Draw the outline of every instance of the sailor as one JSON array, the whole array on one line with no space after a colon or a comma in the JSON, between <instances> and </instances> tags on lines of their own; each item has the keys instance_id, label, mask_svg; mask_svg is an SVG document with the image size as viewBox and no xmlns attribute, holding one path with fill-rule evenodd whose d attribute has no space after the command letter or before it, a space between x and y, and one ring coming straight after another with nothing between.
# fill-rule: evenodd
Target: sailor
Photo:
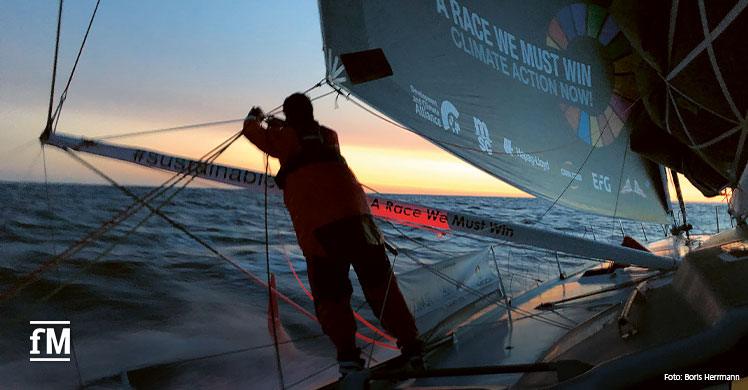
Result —
<instances>
[{"instance_id":1,"label":"sailor","mask_svg":"<svg viewBox=\"0 0 748 390\"><path fill-rule=\"evenodd\" d=\"M355 341L356 325L350 303L352 288L348 275L350 266L354 268L367 301L385 329L396 338L405 362L415 366L421 365L422 346L414 319L407 306L391 269L382 235L374 222L362 187L340 153L337 133L314 120L312 103L305 94L295 93L285 99L283 106L285 122L270 117L267 127L261 126L265 116L259 107L253 107L244 123L243 135L266 154L279 159L281 167L276 176L276 183L284 191L284 202L290 214L299 245L306 259L308 276L317 316L324 332L336 346L341 375L362 369L364 362Z\"/></svg>"}]
</instances>

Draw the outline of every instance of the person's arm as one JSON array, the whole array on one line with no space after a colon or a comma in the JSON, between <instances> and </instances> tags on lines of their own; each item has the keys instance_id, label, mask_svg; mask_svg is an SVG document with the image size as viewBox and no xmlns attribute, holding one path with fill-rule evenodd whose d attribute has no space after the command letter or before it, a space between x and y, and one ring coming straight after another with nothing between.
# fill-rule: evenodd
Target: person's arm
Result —
<instances>
[{"instance_id":1,"label":"person's arm","mask_svg":"<svg viewBox=\"0 0 748 390\"><path fill-rule=\"evenodd\" d=\"M243 125L242 134L257 147L265 153L273 157L278 157L277 139L280 133L274 128L266 128L262 126L262 120L264 119L264 115L259 107L253 107Z\"/></svg>"}]
</instances>

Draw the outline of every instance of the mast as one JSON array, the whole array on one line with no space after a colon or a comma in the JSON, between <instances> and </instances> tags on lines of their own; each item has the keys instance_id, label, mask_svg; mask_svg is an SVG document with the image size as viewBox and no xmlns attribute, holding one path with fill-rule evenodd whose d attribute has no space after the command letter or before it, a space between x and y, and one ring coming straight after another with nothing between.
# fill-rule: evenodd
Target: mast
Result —
<instances>
[{"instance_id":1,"label":"mast","mask_svg":"<svg viewBox=\"0 0 748 390\"><path fill-rule=\"evenodd\" d=\"M748 169L744 168L741 176L736 186L733 187L733 190L728 207L729 214L735 219L738 226L745 225L746 217L748 217L748 195L745 190L748 186Z\"/></svg>"},{"instance_id":2,"label":"mast","mask_svg":"<svg viewBox=\"0 0 748 390\"><path fill-rule=\"evenodd\" d=\"M676 171L670 169L671 175L676 192L677 197L681 213L681 225L672 227L671 232L675 235L685 232L687 240L690 240L690 236L689 232L693 226L687 223L687 217L685 205L679 180L678 176Z\"/></svg>"}]
</instances>

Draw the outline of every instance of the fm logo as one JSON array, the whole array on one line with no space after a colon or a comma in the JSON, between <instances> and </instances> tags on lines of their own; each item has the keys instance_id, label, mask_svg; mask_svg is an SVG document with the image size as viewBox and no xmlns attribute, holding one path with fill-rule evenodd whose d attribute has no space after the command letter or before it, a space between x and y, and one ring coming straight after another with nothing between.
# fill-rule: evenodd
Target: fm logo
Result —
<instances>
[{"instance_id":1,"label":"fm logo","mask_svg":"<svg viewBox=\"0 0 748 390\"><path fill-rule=\"evenodd\" d=\"M30 338L32 347L30 351L30 361L44 361L49 362L70 361L70 321L30 321L30 325L46 325L50 327L40 327L33 330ZM40 348L40 341L45 340L45 350L43 354ZM59 325L69 325L61 328ZM52 325L58 325L57 327L51 327ZM58 329L60 332L58 337Z\"/></svg>"},{"instance_id":2,"label":"fm logo","mask_svg":"<svg viewBox=\"0 0 748 390\"><path fill-rule=\"evenodd\" d=\"M610 181L610 177L592 172L592 182L595 189L599 191L612 192L612 189Z\"/></svg>"}]
</instances>

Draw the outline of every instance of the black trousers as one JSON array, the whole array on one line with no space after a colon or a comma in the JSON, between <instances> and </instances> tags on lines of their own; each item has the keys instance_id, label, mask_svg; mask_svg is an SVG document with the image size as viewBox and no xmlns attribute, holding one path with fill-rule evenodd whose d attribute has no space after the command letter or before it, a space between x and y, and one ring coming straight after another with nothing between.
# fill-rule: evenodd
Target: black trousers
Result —
<instances>
[{"instance_id":1,"label":"black trousers","mask_svg":"<svg viewBox=\"0 0 748 390\"><path fill-rule=\"evenodd\" d=\"M362 215L336 222L318 229L315 234L327 253L326 257L307 258L308 275L314 300L316 313L324 332L332 341L336 347L338 360L353 360L359 358L359 350L355 343L356 324L350 304L352 286L348 276L351 265L356 273L368 304L387 332L398 340L398 347L407 348L418 343L418 333L414 319L407 306L392 271L381 234L370 215Z\"/></svg>"}]
</instances>

